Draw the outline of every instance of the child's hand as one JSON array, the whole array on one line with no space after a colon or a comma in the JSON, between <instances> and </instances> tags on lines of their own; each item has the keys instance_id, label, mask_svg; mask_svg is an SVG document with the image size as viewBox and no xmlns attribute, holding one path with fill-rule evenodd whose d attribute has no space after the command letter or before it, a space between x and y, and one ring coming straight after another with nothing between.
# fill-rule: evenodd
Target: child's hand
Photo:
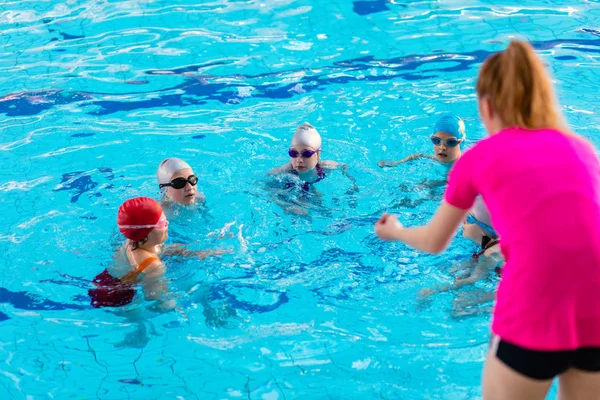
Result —
<instances>
[{"instance_id":1,"label":"child's hand","mask_svg":"<svg viewBox=\"0 0 600 400\"><path fill-rule=\"evenodd\" d=\"M418 299L420 300L424 300L431 296L431 295L435 293L435 291L431 289L427 288L425 288L418 292Z\"/></svg>"},{"instance_id":2,"label":"child's hand","mask_svg":"<svg viewBox=\"0 0 600 400\"><path fill-rule=\"evenodd\" d=\"M177 304L175 300L174 299L170 299L161 303L160 308L165 311L169 311L175 309Z\"/></svg>"},{"instance_id":3,"label":"child's hand","mask_svg":"<svg viewBox=\"0 0 600 400\"><path fill-rule=\"evenodd\" d=\"M375 226L375 232L379 238L385 241L391 241L398 240L398 234L403 228L402 224L400 223L395 215L388 214L384 214L378 221Z\"/></svg>"},{"instance_id":4,"label":"child's hand","mask_svg":"<svg viewBox=\"0 0 600 400\"><path fill-rule=\"evenodd\" d=\"M351 195L355 193L359 192L359 187L358 187L355 182L354 185L346 191L347 196L348 195Z\"/></svg>"},{"instance_id":5,"label":"child's hand","mask_svg":"<svg viewBox=\"0 0 600 400\"><path fill-rule=\"evenodd\" d=\"M392 162L386 160L382 160L378 162L378 165L380 168L393 166Z\"/></svg>"},{"instance_id":6,"label":"child's hand","mask_svg":"<svg viewBox=\"0 0 600 400\"><path fill-rule=\"evenodd\" d=\"M151 310L155 312L167 312L176 308L177 304L175 300L171 299L162 299L155 302L155 303L148 307Z\"/></svg>"}]
</instances>

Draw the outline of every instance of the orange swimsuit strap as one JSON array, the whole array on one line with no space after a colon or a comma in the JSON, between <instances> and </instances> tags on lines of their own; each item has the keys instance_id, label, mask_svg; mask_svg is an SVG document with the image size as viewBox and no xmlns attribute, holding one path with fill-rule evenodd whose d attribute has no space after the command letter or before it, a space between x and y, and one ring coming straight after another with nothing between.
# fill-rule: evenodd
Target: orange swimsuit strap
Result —
<instances>
[{"instance_id":1,"label":"orange swimsuit strap","mask_svg":"<svg viewBox=\"0 0 600 400\"><path fill-rule=\"evenodd\" d=\"M137 267L135 271L130 272L125 275L120 279L122 283L127 284L132 284L136 282L139 275L151 264L156 261L160 261L160 259L156 257L148 257L141 262Z\"/></svg>"}]
</instances>

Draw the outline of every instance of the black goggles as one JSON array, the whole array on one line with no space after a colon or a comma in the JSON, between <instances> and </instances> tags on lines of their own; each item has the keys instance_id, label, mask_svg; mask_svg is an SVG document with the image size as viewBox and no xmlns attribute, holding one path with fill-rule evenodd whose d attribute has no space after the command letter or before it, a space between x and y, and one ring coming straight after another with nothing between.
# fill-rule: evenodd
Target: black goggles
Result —
<instances>
[{"instance_id":1,"label":"black goggles","mask_svg":"<svg viewBox=\"0 0 600 400\"><path fill-rule=\"evenodd\" d=\"M198 182L198 178L194 175L191 175L187 178L185 178L181 177L173 179L170 183L163 184L159 184L159 188L169 187L173 187L175 189L181 189L185 187L186 183L190 183L191 186L195 186Z\"/></svg>"}]
</instances>

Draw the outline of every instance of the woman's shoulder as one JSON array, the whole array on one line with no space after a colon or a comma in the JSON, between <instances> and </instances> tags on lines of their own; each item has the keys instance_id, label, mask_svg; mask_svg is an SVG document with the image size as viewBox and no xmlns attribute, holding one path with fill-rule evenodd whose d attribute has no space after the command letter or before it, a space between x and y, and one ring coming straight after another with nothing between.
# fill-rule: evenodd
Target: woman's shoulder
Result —
<instances>
[{"instance_id":1,"label":"woman's shoulder","mask_svg":"<svg viewBox=\"0 0 600 400\"><path fill-rule=\"evenodd\" d=\"M576 133L569 131L559 132L569 141L584 148L584 149L592 151L594 153L596 153L596 149L594 145L591 141L584 137Z\"/></svg>"}]
</instances>

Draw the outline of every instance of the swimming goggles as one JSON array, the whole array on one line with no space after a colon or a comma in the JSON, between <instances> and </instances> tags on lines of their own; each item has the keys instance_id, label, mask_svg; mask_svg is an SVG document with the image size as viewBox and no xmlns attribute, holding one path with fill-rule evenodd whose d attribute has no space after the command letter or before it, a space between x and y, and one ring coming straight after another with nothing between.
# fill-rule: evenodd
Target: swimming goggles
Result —
<instances>
[{"instance_id":1,"label":"swimming goggles","mask_svg":"<svg viewBox=\"0 0 600 400\"><path fill-rule=\"evenodd\" d=\"M452 138L445 140L445 145L448 147L455 147L460 144L461 140L455 138ZM436 136L431 136L430 138L432 143L436 146L440 145L444 142L440 137Z\"/></svg>"},{"instance_id":2,"label":"swimming goggles","mask_svg":"<svg viewBox=\"0 0 600 400\"><path fill-rule=\"evenodd\" d=\"M119 225L117 226L121 229L141 229L156 228L163 229L167 227L168 226L168 222L167 218L163 215L156 223L157 224L147 225Z\"/></svg>"},{"instance_id":3,"label":"swimming goggles","mask_svg":"<svg viewBox=\"0 0 600 400\"><path fill-rule=\"evenodd\" d=\"M301 152L298 151L294 149L289 149L288 153L291 158L297 158L301 156L304 158L309 158L319 151L320 150L312 150L306 149Z\"/></svg>"},{"instance_id":4,"label":"swimming goggles","mask_svg":"<svg viewBox=\"0 0 600 400\"><path fill-rule=\"evenodd\" d=\"M490 226L476 219L472 214L468 214L467 219L466 217L466 222L470 224L475 224L479 226L485 231L493 236L498 237L500 237L499 236L495 230Z\"/></svg>"},{"instance_id":5,"label":"swimming goggles","mask_svg":"<svg viewBox=\"0 0 600 400\"><path fill-rule=\"evenodd\" d=\"M191 186L195 186L198 182L198 178L194 175L191 175L187 178L185 178L181 177L173 179L170 183L163 184L159 184L159 188L168 187L166 186L172 187L175 189L181 189L185 187L186 183L190 183Z\"/></svg>"}]
</instances>

